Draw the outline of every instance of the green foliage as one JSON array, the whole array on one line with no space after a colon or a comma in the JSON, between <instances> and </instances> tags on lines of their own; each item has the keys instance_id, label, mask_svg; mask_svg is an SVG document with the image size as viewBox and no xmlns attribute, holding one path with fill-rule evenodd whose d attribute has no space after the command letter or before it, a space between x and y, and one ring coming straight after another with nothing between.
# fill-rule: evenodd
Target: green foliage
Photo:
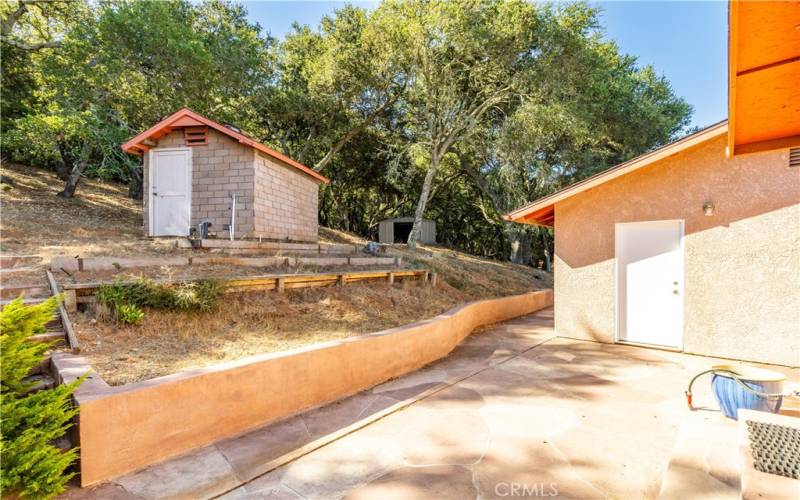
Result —
<instances>
[{"instance_id":1,"label":"green foliage","mask_svg":"<svg viewBox=\"0 0 800 500\"><path fill-rule=\"evenodd\" d=\"M130 282L119 279L114 283L101 286L98 292L98 300L104 305L110 308L114 314L117 321L127 324L138 324L144 319L144 312L139 308L146 307L158 309L206 312L212 310L216 305L220 296L224 293L224 286L222 282L216 279L204 279L192 282L173 285L160 284L148 278L139 277Z\"/></svg>"},{"instance_id":2,"label":"green foliage","mask_svg":"<svg viewBox=\"0 0 800 500\"><path fill-rule=\"evenodd\" d=\"M58 33L59 47L29 52L3 42L2 152L24 162L68 172L86 154L90 157L83 175L131 182L133 194L141 184L141 160L122 153L119 144L182 106L241 127L254 137L326 174L334 182L320 189L320 222L375 239L380 219L413 214L427 188L424 216L436 220L439 242L476 254L527 263L545 258L552 248L552 234L547 230L509 225L498 217L502 213L674 139L686 128L692 109L652 67L641 65L605 37L597 8L584 2L544 3L515 0L388 0L369 10L347 5L324 17L317 26L296 25L282 40L276 40L248 21L244 5L220 0L155 2L141 0L98 2L41 2L14 27L12 39L36 44ZM0 18L14 8L0 2Z\"/></svg>"},{"instance_id":3,"label":"green foliage","mask_svg":"<svg viewBox=\"0 0 800 500\"><path fill-rule=\"evenodd\" d=\"M53 445L53 441L65 434L78 410L71 405L71 396L83 378L71 384L60 385L53 389L30 393L31 383L24 380L33 368L41 363L49 346L45 344L32 342L27 339L34 333L43 331L47 322L52 319L58 304L58 299L52 298L40 304L27 306L17 299L0 311L0 369L2 376L0 391L2 412L0 449L2 465L0 476L0 486L5 494L17 493L26 498L50 498L62 492L66 484L75 473L64 473L77 456L76 448L63 452Z\"/></svg>"},{"instance_id":4,"label":"green foliage","mask_svg":"<svg viewBox=\"0 0 800 500\"><path fill-rule=\"evenodd\" d=\"M20 162L68 171L81 162L84 143L91 143L88 163L82 175L137 183L141 174L140 161L122 152L118 145L184 105L218 120L232 122L247 128L255 123L255 109L249 102L266 86L272 72L269 51L272 39L260 36L260 28L247 22L245 9L241 5L215 0L197 4L187 1L155 2L147 1L90 3L86 0L71 2L42 2L30 7L15 28L14 36L20 38L50 23L58 28L58 47L32 52L11 49L6 58L7 45L3 44L3 149ZM0 18L8 14L6 9L14 6L1 3ZM7 86L6 74L14 84L13 88Z\"/></svg>"},{"instance_id":5,"label":"green foliage","mask_svg":"<svg viewBox=\"0 0 800 500\"><path fill-rule=\"evenodd\" d=\"M130 304L120 304L116 309L117 316L119 321L124 324L137 325L141 323L144 318L145 314L138 306Z\"/></svg>"}]
</instances>

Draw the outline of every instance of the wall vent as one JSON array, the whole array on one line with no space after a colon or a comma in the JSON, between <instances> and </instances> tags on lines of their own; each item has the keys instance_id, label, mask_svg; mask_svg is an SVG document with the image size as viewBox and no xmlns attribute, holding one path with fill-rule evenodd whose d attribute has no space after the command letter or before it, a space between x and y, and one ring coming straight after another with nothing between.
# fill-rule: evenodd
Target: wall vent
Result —
<instances>
[{"instance_id":1,"label":"wall vent","mask_svg":"<svg viewBox=\"0 0 800 500\"><path fill-rule=\"evenodd\" d=\"M184 138L186 146L195 146L204 145L208 144L208 127L184 127Z\"/></svg>"},{"instance_id":2,"label":"wall vent","mask_svg":"<svg viewBox=\"0 0 800 500\"><path fill-rule=\"evenodd\" d=\"M789 167L800 167L800 148L793 148L789 150Z\"/></svg>"}]
</instances>

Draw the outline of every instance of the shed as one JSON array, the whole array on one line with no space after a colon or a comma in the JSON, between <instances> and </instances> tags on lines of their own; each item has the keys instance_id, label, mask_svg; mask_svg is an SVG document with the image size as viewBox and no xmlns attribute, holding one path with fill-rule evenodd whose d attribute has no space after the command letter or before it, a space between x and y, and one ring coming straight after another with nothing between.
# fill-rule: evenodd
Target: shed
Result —
<instances>
[{"instance_id":1,"label":"shed","mask_svg":"<svg viewBox=\"0 0 800 500\"><path fill-rule=\"evenodd\" d=\"M324 176L256 141L235 127L218 123L184 107L122 145L123 151L143 156L144 209L143 220L146 234L150 236L185 236L190 234L190 229L204 222L211 223L210 230L220 236L240 238L259 238L298 241L316 241L318 236L318 189L320 184L330 182Z\"/></svg>"},{"instance_id":2,"label":"shed","mask_svg":"<svg viewBox=\"0 0 800 500\"><path fill-rule=\"evenodd\" d=\"M413 227L414 217L400 217L383 220L379 224L379 242L383 244L402 243L406 243ZM436 227L434 221L424 218L422 222L420 243L427 244L436 244Z\"/></svg>"},{"instance_id":3,"label":"shed","mask_svg":"<svg viewBox=\"0 0 800 500\"><path fill-rule=\"evenodd\" d=\"M727 156L728 122L721 122L517 209L506 216L506 220L553 227L555 238L554 281L555 291L555 327L559 335L573 338L659 347L703 355L796 366L800 357L800 336L798 332L800 304L800 154L800 148L781 147L757 153Z\"/></svg>"}]
</instances>

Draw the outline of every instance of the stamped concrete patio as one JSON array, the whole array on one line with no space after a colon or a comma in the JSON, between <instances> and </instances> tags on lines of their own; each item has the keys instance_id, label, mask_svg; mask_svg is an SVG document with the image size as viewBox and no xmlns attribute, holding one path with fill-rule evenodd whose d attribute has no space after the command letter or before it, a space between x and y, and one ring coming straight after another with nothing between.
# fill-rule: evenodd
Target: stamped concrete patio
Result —
<instances>
[{"instance_id":1,"label":"stamped concrete patio","mask_svg":"<svg viewBox=\"0 0 800 500\"><path fill-rule=\"evenodd\" d=\"M474 333L447 358L424 369L342 401L168 461L92 489L73 489L66 495L71 498L220 498L229 499L285 498L481 498L555 496L567 498L739 498L738 446L735 422L723 418L715 409L707 379L696 385L695 404L710 408L689 412L683 393L690 378L716 361L710 358L625 346L558 338L552 328L552 309ZM797 381L799 371L777 368Z\"/></svg>"}]
</instances>

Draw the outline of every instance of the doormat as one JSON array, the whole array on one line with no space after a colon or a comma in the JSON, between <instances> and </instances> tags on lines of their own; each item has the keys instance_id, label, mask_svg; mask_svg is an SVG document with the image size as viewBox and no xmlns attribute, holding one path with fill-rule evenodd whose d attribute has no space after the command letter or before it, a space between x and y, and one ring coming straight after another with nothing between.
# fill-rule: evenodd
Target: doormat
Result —
<instances>
[{"instance_id":1,"label":"doormat","mask_svg":"<svg viewBox=\"0 0 800 500\"><path fill-rule=\"evenodd\" d=\"M755 469L761 472L783 476L795 479L800 479L800 428L795 428L762 422L746 421L754 462Z\"/></svg>"}]
</instances>

